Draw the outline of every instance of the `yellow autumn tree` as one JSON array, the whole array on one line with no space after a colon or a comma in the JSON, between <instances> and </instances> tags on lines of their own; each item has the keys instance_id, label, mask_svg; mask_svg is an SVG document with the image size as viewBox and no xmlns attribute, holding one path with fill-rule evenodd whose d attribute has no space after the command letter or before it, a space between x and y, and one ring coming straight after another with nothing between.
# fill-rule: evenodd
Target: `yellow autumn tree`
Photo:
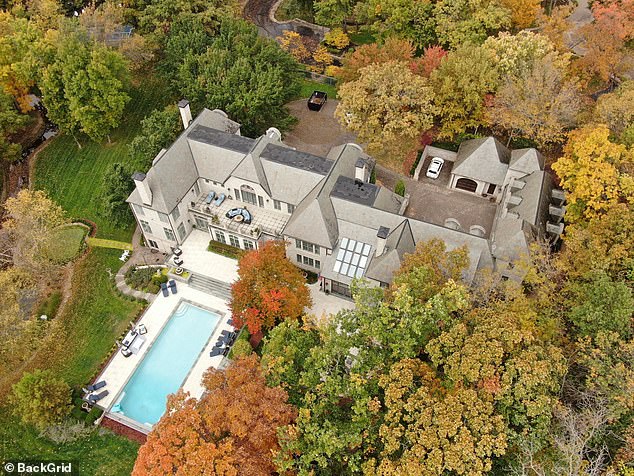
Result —
<instances>
[{"instance_id":1,"label":"yellow autumn tree","mask_svg":"<svg viewBox=\"0 0 634 476\"><path fill-rule=\"evenodd\" d=\"M349 130L357 134L360 142L367 143L369 152L388 165L398 164L421 132L431 127L433 123L433 110L432 103L433 91L426 79L412 73L405 62L392 61L382 64L374 64L361 69L357 80L344 83L338 91L340 102L335 112L337 119Z\"/></svg>"},{"instance_id":2,"label":"yellow autumn tree","mask_svg":"<svg viewBox=\"0 0 634 476\"><path fill-rule=\"evenodd\" d=\"M625 201L631 204L634 200L634 181L631 174L634 169L633 154L627 147L610 141L610 131L606 125L588 125L569 133L563 156L551 166L561 180L561 184L568 193L568 208L565 216L569 222L577 222L584 219L590 219L606 212L613 204Z\"/></svg>"},{"instance_id":3,"label":"yellow autumn tree","mask_svg":"<svg viewBox=\"0 0 634 476\"><path fill-rule=\"evenodd\" d=\"M512 23L516 28L521 29L529 27L535 23L541 4L540 0L502 0L501 2L503 6L510 10Z\"/></svg>"},{"instance_id":4,"label":"yellow autumn tree","mask_svg":"<svg viewBox=\"0 0 634 476\"><path fill-rule=\"evenodd\" d=\"M301 36L296 32L288 30L285 30L282 35L276 38L283 50L287 52L298 61L301 62L305 61L311 56L310 53L302 41Z\"/></svg>"},{"instance_id":5,"label":"yellow autumn tree","mask_svg":"<svg viewBox=\"0 0 634 476\"><path fill-rule=\"evenodd\" d=\"M324 46L319 46L315 51L312 56L312 57L316 64L311 69L315 70L315 72L322 73L324 72L325 68L333 63L333 58Z\"/></svg>"},{"instance_id":6,"label":"yellow autumn tree","mask_svg":"<svg viewBox=\"0 0 634 476\"><path fill-rule=\"evenodd\" d=\"M343 50L345 48L350 44L350 40L347 34L340 28L334 28L325 34L324 43L339 50Z\"/></svg>"}]
</instances>

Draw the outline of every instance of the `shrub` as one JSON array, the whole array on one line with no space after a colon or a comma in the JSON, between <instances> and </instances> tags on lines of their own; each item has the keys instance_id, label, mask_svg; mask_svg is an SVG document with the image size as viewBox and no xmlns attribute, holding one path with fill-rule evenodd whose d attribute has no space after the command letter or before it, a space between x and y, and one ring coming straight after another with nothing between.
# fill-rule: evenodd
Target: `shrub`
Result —
<instances>
[{"instance_id":1,"label":"shrub","mask_svg":"<svg viewBox=\"0 0 634 476\"><path fill-rule=\"evenodd\" d=\"M20 417L24 423L32 424L42 430L48 426L59 422L71 412L71 390L67 383L60 379L54 377L51 371L38 369L31 373L25 373L19 382L12 386L13 392L9 399L15 415Z\"/></svg>"},{"instance_id":2,"label":"shrub","mask_svg":"<svg viewBox=\"0 0 634 476\"><path fill-rule=\"evenodd\" d=\"M156 275L156 268L131 268L126 272L125 279L127 285L135 289L142 290L146 290L151 283L157 284L153 281ZM158 284L160 285L160 281Z\"/></svg>"},{"instance_id":3,"label":"shrub","mask_svg":"<svg viewBox=\"0 0 634 476\"><path fill-rule=\"evenodd\" d=\"M252 347L248 340L244 339L238 339L233 345L230 357L232 359L236 359L242 356L246 356L250 355L253 351Z\"/></svg>"},{"instance_id":4,"label":"shrub","mask_svg":"<svg viewBox=\"0 0 634 476\"><path fill-rule=\"evenodd\" d=\"M227 257L237 259L240 255L242 250L227 244L211 240L207 250Z\"/></svg>"},{"instance_id":5,"label":"shrub","mask_svg":"<svg viewBox=\"0 0 634 476\"><path fill-rule=\"evenodd\" d=\"M406 191L404 182L401 180L399 180L396 184L394 189L394 193L403 197L404 197Z\"/></svg>"},{"instance_id":6,"label":"shrub","mask_svg":"<svg viewBox=\"0 0 634 476\"><path fill-rule=\"evenodd\" d=\"M342 50L347 47L350 43L350 39L346 33L340 28L333 28L325 35L324 39L324 43L329 46L333 47L339 50Z\"/></svg>"},{"instance_id":7,"label":"shrub","mask_svg":"<svg viewBox=\"0 0 634 476\"><path fill-rule=\"evenodd\" d=\"M151 280L152 284L154 284L160 287L161 284L165 283L169 280L168 279L167 275L159 271L159 274L155 274L153 275Z\"/></svg>"},{"instance_id":8,"label":"shrub","mask_svg":"<svg viewBox=\"0 0 634 476\"><path fill-rule=\"evenodd\" d=\"M370 179L369 179L371 184L376 184L376 170L377 169L373 168L370 175Z\"/></svg>"}]
</instances>

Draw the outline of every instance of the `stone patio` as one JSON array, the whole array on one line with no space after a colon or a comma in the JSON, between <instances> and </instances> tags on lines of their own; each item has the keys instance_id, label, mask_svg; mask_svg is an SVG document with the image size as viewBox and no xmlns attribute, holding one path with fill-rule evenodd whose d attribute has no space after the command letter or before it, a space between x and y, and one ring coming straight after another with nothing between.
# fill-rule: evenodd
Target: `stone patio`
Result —
<instances>
[{"instance_id":1,"label":"stone patio","mask_svg":"<svg viewBox=\"0 0 634 476\"><path fill-rule=\"evenodd\" d=\"M238 279L237 268L237 260L226 257L206 250L211 240L209 233L201 230L193 230L180 247L183 252L181 256L183 260L183 268L193 273L198 273L229 284ZM173 266L173 256L168 260L168 264Z\"/></svg>"}]
</instances>

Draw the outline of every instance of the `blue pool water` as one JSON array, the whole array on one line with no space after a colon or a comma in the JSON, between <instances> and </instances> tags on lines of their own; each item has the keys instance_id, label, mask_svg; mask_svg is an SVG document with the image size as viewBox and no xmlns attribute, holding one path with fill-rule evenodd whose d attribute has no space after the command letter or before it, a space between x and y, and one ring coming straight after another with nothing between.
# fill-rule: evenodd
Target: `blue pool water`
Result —
<instances>
[{"instance_id":1,"label":"blue pool water","mask_svg":"<svg viewBox=\"0 0 634 476\"><path fill-rule=\"evenodd\" d=\"M174 312L124 388L122 397L112 409L140 423L152 425L159 421L166 409L167 396L178 390L210 337L218 321L221 316L183 301Z\"/></svg>"}]
</instances>

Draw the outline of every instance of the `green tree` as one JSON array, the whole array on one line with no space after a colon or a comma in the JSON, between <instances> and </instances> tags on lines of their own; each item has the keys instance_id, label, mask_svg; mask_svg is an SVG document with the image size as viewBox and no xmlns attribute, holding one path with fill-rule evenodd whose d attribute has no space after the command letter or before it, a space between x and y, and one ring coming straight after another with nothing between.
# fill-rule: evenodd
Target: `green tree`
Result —
<instances>
[{"instance_id":1,"label":"green tree","mask_svg":"<svg viewBox=\"0 0 634 476\"><path fill-rule=\"evenodd\" d=\"M101 205L99 209L101 214L115 224L123 226L128 225L131 221L131 216L129 206L125 201L134 188L134 184L131 178L133 172L129 165L118 163L112 163L104 175L102 183L102 190L100 197Z\"/></svg>"},{"instance_id":2,"label":"green tree","mask_svg":"<svg viewBox=\"0 0 634 476\"><path fill-rule=\"evenodd\" d=\"M401 180L399 180L396 184L394 189L394 193L398 194L396 195L404 196L406 190L404 182Z\"/></svg>"},{"instance_id":3,"label":"green tree","mask_svg":"<svg viewBox=\"0 0 634 476\"><path fill-rule=\"evenodd\" d=\"M0 88L0 159L11 162L19 158L21 150L21 145L10 142L8 136L16 131L27 123L27 116L18 113L14 106L12 98Z\"/></svg>"},{"instance_id":4,"label":"green tree","mask_svg":"<svg viewBox=\"0 0 634 476\"><path fill-rule=\"evenodd\" d=\"M315 21L319 24L329 26L343 26L346 31L346 20L352 13L357 0L314 0Z\"/></svg>"},{"instance_id":5,"label":"green tree","mask_svg":"<svg viewBox=\"0 0 634 476\"><path fill-rule=\"evenodd\" d=\"M182 127L179 114L176 106L171 105L161 110L155 110L147 116L141 122L141 129L138 135L133 139L129 145L130 163L139 170L147 170L151 166L152 161L161 150L170 146L176 138Z\"/></svg>"},{"instance_id":6,"label":"green tree","mask_svg":"<svg viewBox=\"0 0 634 476\"><path fill-rule=\"evenodd\" d=\"M274 328L265 339L261 363L267 378L267 384L272 387L281 386L289 395L289 401L296 405L300 402L302 397L308 389L300 384L301 373L305 368L305 363L310 354L311 349L320 343L319 334L317 330L305 326L301 327L297 321L286 320Z\"/></svg>"},{"instance_id":7,"label":"green tree","mask_svg":"<svg viewBox=\"0 0 634 476\"><path fill-rule=\"evenodd\" d=\"M371 28L387 40L392 37L409 40L419 51L430 45L437 43L436 24L434 13L434 3L427 0L416 1L398 0L389 0L385 1L375 0L371 0L357 3L355 12L360 19L370 24Z\"/></svg>"},{"instance_id":8,"label":"green tree","mask_svg":"<svg viewBox=\"0 0 634 476\"><path fill-rule=\"evenodd\" d=\"M465 45L456 50L449 53L441 62L439 67L433 71L430 78L435 100L435 106L441 122L441 135L447 137L463 132L468 128L476 128L485 123L485 96L495 91L499 83L499 77L495 67L495 58L490 51L481 47L470 45Z\"/></svg>"},{"instance_id":9,"label":"green tree","mask_svg":"<svg viewBox=\"0 0 634 476\"><path fill-rule=\"evenodd\" d=\"M579 335L584 336L595 336L600 332L616 332L625 339L631 337L632 329L632 317L634 313L634 300L630 288L623 282L615 282L604 272L598 272L592 274L587 281L573 281L569 288L571 304L568 318L576 328Z\"/></svg>"},{"instance_id":10,"label":"green tree","mask_svg":"<svg viewBox=\"0 0 634 476\"><path fill-rule=\"evenodd\" d=\"M126 92L129 80L126 61L120 53L89 41L85 34L68 24L60 33L53 61L44 71L40 86L50 119L59 126L62 131L70 133L74 136L78 132L83 132L96 141L103 139L118 125L129 97Z\"/></svg>"},{"instance_id":11,"label":"green tree","mask_svg":"<svg viewBox=\"0 0 634 476\"><path fill-rule=\"evenodd\" d=\"M13 392L9 399L15 414L21 418L24 423L33 425L40 429L52 424L60 422L63 418L69 414L71 407L71 389L64 381L57 378L49 370L37 370L31 373L25 373L19 382L12 387Z\"/></svg>"},{"instance_id":12,"label":"green tree","mask_svg":"<svg viewBox=\"0 0 634 476\"><path fill-rule=\"evenodd\" d=\"M248 135L259 135L272 125L283 130L288 128L293 121L284 105L299 92L298 65L292 57L281 49L277 43L259 36L255 27L241 20L226 18L221 22L210 46L201 54L190 54L185 56L177 71L172 72L173 82L182 96L188 98L198 107L221 108L233 119L241 123L243 132Z\"/></svg>"},{"instance_id":13,"label":"green tree","mask_svg":"<svg viewBox=\"0 0 634 476\"><path fill-rule=\"evenodd\" d=\"M412 73L405 62L392 61L382 64L368 66L359 70L359 79L343 84L338 91L340 101L334 114L340 123L357 134L360 141L368 144L368 151L384 163L399 164L420 133L433 125L432 99L433 91L426 79Z\"/></svg>"},{"instance_id":14,"label":"green tree","mask_svg":"<svg viewBox=\"0 0 634 476\"><path fill-rule=\"evenodd\" d=\"M458 48L466 43L481 44L492 34L511 25L511 11L501 3L496 0L477 0L473 1L463 0L441 0L435 4L435 17L437 25L436 30L439 42L444 45L453 48Z\"/></svg>"},{"instance_id":15,"label":"green tree","mask_svg":"<svg viewBox=\"0 0 634 476\"><path fill-rule=\"evenodd\" d=\"M119 53L102 46L95 45L90 53L90 58L86 64L85 75L81 71L76 71L75 80L66 86L66 93L70 103L71 112L80 125L80 130L95 141L100 141L107 136L110 142L109 133L119 125L126 105L130 98L126 91L129 86L129 78L126 59Z\"/></svg>"}]
</instances>

